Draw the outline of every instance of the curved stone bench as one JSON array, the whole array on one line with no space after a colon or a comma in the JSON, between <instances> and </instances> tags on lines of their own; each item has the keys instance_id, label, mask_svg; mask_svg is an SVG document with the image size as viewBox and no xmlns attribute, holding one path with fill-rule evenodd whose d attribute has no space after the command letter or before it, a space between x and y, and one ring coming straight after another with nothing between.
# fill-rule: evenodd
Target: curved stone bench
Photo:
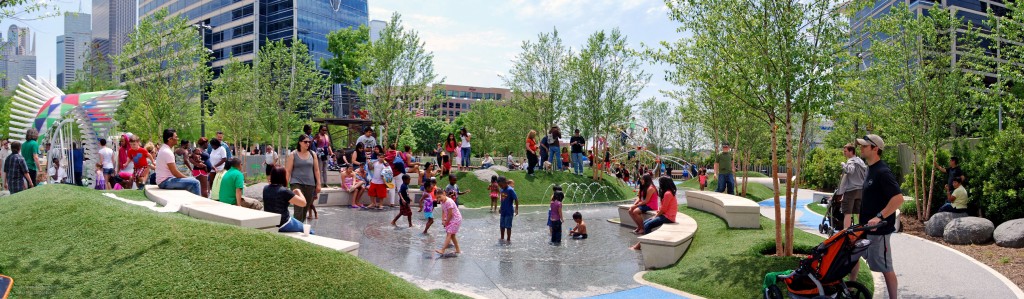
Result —
<instances>
[{"instance_id":1,"label":"curved stone bench","mask_svg":"<svg viewBox=\"0 0 1024 299\"><path fill-rule=\"evenodd\" d=\"M708 212L716 215L723 219L727 222L729 228L760 228L760 208L758 204L748 199L741 197L722 193L703 191L686 191L688 207Z\"/></svg>"},{"instance_id":2,"label":"curved stone bench","mask_svg":"<svg viewBox=\"0 0 1024 299\"><path fill-rule=\"evenodd\" d=\"M629 208L633 205L629 204L622 205L618 205L618 212L620 221L620 225L625 226L632 228L637 228L636 223L634 222L629 214ZM641 218L645 221L655 216L657 212L652 210L641 214Z\"/></svg>"},{"instance_id":3,"label":"curved stone bench","mask_svg":"<svg viewBox=\"0 0 1024 299\"><path fill-rule=\"evenodd\" d=\"M302 236L302 233L298 232L292 232L290 233L280 233L280 234L321 246L358 256L359 243L336 239L315 235Z\"/></svg>"},{"instance_id":4,"label":"curved stone bench","mask_svg":"<svg viewBox=\"0 0 1024 299\"><path fill-rule=\"evenodd\" d=\"M267 230L275 229L281 217L277 214L235 206L204 198L182 190L163 190L154 185L146 185L145 194L148 199L164 206L180 206L178 212L194 218L244 227Z\"/></svg>"},{"instance_id":5,"label":"curved stone bench","mask_svg":"<svg viewBox=\"0 0 1024 299\"><path fill-rule=\"evenodd\" d=\"M352 194L339 188L330 187L328 188L322 188L315 203L315 206L348 206L352 204ZM410 188L409 193L412 202L412 206L418 206L421 194L421 190ZM371 201L371 197L364 191L360 198L359 204L369 204ZM389 188L389 196L394 192L398 191ZM385 203L387 203L389 199L385 198Z\"/></svg>"},{"instance_id":6,"label":"curved stone bench","mask_svg":"<svg viewBox=\"0 0 1024 299\"><path fill-rule=\"evenodd\" d=\"M695 220L689 216L680 212L676 214L676 223L670 223L664 224L650 233L639 237L638 238L641 248L644 264L647 269L667 267L677 262L685 253L691 243L698 226Z\"/></svg>"}]
</instances>

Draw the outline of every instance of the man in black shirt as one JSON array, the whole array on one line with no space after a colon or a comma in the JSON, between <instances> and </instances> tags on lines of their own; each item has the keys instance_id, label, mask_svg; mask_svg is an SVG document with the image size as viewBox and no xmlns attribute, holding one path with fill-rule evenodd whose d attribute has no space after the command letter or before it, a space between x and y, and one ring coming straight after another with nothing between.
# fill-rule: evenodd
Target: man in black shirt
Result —
<instances>
[{"instance_id":1,"label":"man in black shirt","mask_svg":"<svg viewBox=\"0 0 1024 299\"><path fill-rule=\"evenodd\" d=\"M884 221L884 225L867 232L867 238L871 243L864 256L872 272L882 272L888 290L889 298L899 298L897 294L898 287L896 275L893 268L890 238L891 234L895 231L896 211L902 204L904 200L898 182L887 164L880 159L885 145L882 138L877 135L871 134L857 140L860 147L860 152L862 157L868 165L868 169L862 191L862 199L859 220L860 225L874 226ZM850 280L856 280L859 267L859 262L850 275Z\"/></svg>"},{"instance_id":2,"label":"man in black shirt","mask_svg":"<svg viewBox=\"0 0 1024 299\"><path fill-rule=\"evenodd\" d=\"M580 131L576 129L573 136L570 138L571 150L571 159L574 173L578 175L582 175L583 171L583 148L586 142L584 138L580 136Z\"/></svg>"},{"instance_id":3,"label":"man in black shirt","mask_svg":"<svg viewBox=\"0 0 1024 299\"><path fill-rule=\"evenodd\" d=\"M934 166L940 171L947 174L947 180L946 191L949 192L956 189L952 185L954 178L959 177L962 181L966 181L965 174L959 166L959 158L954 156L950 158L949 167L945 168L941 166L936 162Z\"/></svg>"}]
</instances>

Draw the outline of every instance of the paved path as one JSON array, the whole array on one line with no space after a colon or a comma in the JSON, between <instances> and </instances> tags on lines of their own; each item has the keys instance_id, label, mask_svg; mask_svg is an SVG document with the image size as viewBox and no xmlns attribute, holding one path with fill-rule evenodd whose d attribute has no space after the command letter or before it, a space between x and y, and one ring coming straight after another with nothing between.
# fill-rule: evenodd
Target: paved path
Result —
<instances>
[{"instance_id":1,"label":"paved path","mask_svg":"<svg viewBox=\"0 0 1024 299\"><path fill-rule=\"evenodd\" d=\"M900 298L1024 298L1024 292L1000 275L972 259L950 248L908 234L894 233L891 238L894 268L898 277ZM797 202L799 209L796 213L798 221L797 227L811 233L818 234L817 227L822 217L806 208L806 204L811 202L814 191L802 189L798 193ZM774 201L770 199L760 203L762 215L774 220ZM888 298L882 281L876 281L876 296L880 298Z\"/></svg>"}]
</instances>

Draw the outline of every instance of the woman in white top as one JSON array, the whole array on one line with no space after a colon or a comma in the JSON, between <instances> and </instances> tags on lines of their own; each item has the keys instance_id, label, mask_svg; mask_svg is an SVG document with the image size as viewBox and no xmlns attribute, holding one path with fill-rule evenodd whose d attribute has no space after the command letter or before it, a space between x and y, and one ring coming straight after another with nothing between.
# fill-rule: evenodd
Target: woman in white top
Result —
<instances>
[{"instance_id":1,"label":"woman in white top","mask_svg":"<svg viewBox=\"0 0 1024 299\"><path fill-rule=\"evenodd\" d=\"M483 160L482 159L481 169L487 169L494 165L494 162L492 158L489 154L490 153L485 153Z\"/></svg>"},{"instance_id":2,"label":"woman in white top","mask_svg":"<svg viewBox=\"0 0 1024 299\"><path fill-rule=\"evenodd\" d=\"M268 145L266 149L265 158L265 166L267 179L269 184L270 177L273 169L275 167L279 157L278 153L274 151L273 146Z\"/></svg>"},{"instance_id":3,"label":"woman in white top","mask_svg":"<svg viewBox=\"0 0 1024 299\"><path fill-rule=\"evenodd\" d=\"M461 159L459 167L459 171L469 171L471 154L471 143L470 145L471 134L467 132L466 128L464 127L460 129L461 147Z\"/></svg>"}]
</instances>

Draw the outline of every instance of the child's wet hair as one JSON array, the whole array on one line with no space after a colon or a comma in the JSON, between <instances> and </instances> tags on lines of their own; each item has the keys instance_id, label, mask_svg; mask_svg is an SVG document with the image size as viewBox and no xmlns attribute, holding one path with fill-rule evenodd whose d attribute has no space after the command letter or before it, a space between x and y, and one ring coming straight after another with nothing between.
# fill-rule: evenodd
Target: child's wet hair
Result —
<instances>
[{"instance_id":1,"label":"child's wet hair","mask_svg":"<svg viewBox=\"0 0 1024 299\"><path fill-rule=\"evenodd\" d=\"M404 174L403 173L402 178L403 183L408 184L410 182L411 178L408 174Z\"/></svg>"},{"instance_id":2,"label":"child's wet hair","mask_svg":"<svg viewBox=\"0 0 1024 299\"><path fill-rule=\"evenodd\" d=\"M580 212L576 212L572 215L572 219L577 220L582 220L582 214Z\"/></svg>"},{"instance_id":3,"label":"child's wet hair","mask_svg":"<svg viewBox=\"0 0 1024 299\"><path fill-rule=\"evenodd\" d=\"M492 175L491 178L491 183L496 183L498 178L497 175Z\"/></svg>"},{"instance_id":4,"label":"child's wet hair","mask_svg":"<svg viewBox=\"0 0 1024 299\"><path fill-rule=\"evenodd\" d=\"M564 193L560 190L556 190L553 194L552 200L555 200L560 202L563 201L564 197Z\"/></svg>"}]
</instances>

